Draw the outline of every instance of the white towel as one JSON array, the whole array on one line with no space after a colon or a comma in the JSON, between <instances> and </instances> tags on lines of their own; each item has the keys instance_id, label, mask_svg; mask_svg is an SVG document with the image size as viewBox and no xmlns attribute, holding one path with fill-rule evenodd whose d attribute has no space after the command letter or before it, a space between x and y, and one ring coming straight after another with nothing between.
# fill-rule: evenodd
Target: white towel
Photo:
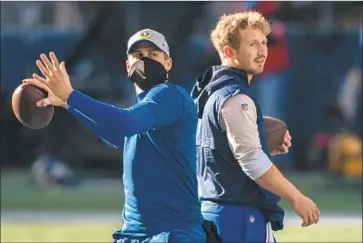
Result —
<instances>
[{"instance_id":1,"label":"white towel","mask_svg":"<svg viewBox=\"0 0 363 243\"><path fill-rule=\"evenodd\" d=\"M274 237L273 235L273 231L271 225L271 223L270 222L266 224L266 243L275 243Z\"/></svg>"}]
</instances>

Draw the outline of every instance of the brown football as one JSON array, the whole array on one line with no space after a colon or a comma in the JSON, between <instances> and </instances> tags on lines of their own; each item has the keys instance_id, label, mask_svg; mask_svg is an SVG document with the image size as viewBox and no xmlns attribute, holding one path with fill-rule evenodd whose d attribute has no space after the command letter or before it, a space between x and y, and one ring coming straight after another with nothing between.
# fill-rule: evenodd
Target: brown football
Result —
<instances>
[{"instance_id":1,"label":"brown football","mask_svg":"<svg viewBox=\"0 0 363 243\"><path fill-rule=\"evenodd\" d=\"M285 134L287 130L287 126L286 123L278 119L272 117L266 116L264 116L264 128L267 144L268 147L270 152L280 147L283 143Z\"/></svg>"},{"instance_id":2,"label":"brown football","mask_svg":"<svg viewBox=\"0 0 363 243\"><path fill-rule=\"evenodd\" d=\"M35 86L20 84L16 89L13 94L12 99L12 108L15 115L18 120L24 125L29 128L34 129L40 129L46 127L51 121L53 117L54 113L54 106L40 107L36 107L36 102L47 97L47 93L43 90Z\"/></svg>"}]
</instances>

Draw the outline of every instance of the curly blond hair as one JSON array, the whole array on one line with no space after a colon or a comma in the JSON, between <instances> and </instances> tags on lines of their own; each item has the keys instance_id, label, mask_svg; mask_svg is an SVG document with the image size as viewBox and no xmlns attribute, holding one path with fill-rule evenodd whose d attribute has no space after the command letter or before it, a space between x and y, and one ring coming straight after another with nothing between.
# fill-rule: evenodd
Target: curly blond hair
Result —
<instances>
[{"instance_id":1,"label":"curly blond hair","mask_svg":"<svg viewBox=\"0 0 363 243\"><path fill-rule=\"evenodd\" d=\"M260 30L267 36L271 31L270 23L268 21L261 13L253 10L249 10L243 12L225 15L221 16L216 26L212 31L210 37L214 47L222 58L223 56L223 49L227 44L232 48L237 50L240 43L240 39L239 30L249 28L255 28Z\"/></svg>"}]
</instances>

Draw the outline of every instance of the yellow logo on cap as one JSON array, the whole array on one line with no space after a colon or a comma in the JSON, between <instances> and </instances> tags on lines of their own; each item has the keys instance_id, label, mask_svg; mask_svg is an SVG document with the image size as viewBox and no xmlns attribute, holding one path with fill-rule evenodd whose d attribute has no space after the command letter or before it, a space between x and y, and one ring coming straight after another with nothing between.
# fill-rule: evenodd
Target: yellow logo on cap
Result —
<instances>
[{"instance_id":1,"label":"yellow logo on cap","mask_svg":"<svg viewBox=\"0 0 363 243\"><path fill-rule=\"evenodd\" d=\"M146 31L143 31L139 33L139 38L146 39L147 39L151 38L152 34L150 32Z\"/></svg>"}]
</instances>

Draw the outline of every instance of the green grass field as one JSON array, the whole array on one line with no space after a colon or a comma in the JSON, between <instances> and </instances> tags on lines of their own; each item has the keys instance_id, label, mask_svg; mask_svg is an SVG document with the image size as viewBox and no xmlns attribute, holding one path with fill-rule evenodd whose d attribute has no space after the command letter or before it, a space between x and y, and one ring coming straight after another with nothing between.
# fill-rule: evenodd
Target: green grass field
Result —
<instances>
[{"instance_id":1,"label":"green grass field","mask_svg":"<svg viewBox=\"0 0 363 243\"><path fill-rule=\"evenodd\" d=\"M123 203L123 189L120 179L110 183L95 182L75 189L43 191L36 191L29 186L30 179L28 174L8 171L1 174L1 212L27 210L32 212L49 210L51 212L55 211L78 212L85 211L89 212L104 211L116 212L116 221L100 220L93 218L89 221L81 223L77 221L66 223L62 222L18 221L1 220L1 242L111 242L111 233L119 227L117 216L121 211ZM323 216L332 213L355 215L362 215L362 198L361 185L340 184L333 180L329 180L320 174L302 174L290 174L286 176L307 195L313 198L319 206ZM339 225L339 218L332 224L324 223L307 228L302 228L289 223L284 230L275 234L278 242L362 242L362 227L361 223ZM289 205L282 201L283 208L290 210Z\"/></svg>"},{"instance_id":2,"label":"green grass field","mask_svg":"<svg viewBox=\"0 0 363 243\"><path fill-rule=\"evenodd\" d=\"M62 190L42 191L36 191L29 186L30 179L29 174L23 173L1 172L1 206L2 210L26 209L41 210L74 210L78 211L83 210L89 211L98 210L121 210L124 196L121 181L117 181L113 184L101 185L96 184L83 186L79 188ZM286 176L307 195L314 199L322 211L331 212L337 212L357 213L361 214L362 210L362 189L361 185L344 185L340 183L335 184L334 180L328 180L320 174L306 174L290 174ZM285 203L287 202L282 202L282 206L289 211L290 206Z\"/></svg>"},{"instance_id":3,"label":"green grass field","mask_svg":"<svg viewBox=\"0 0 363 243\"><path fill-rule=\"evenodd\" d=\"M100 225L89 223L87 225L63 224L48 224L33 223L31 224L1 224L1 242L111 242L111 237L113 230L117 229L118 225L111 225L104 224ZM340 227L336 226L314 226L310 228L293 227L287 228L283 231L275 233L275 236L278 242L362 242L362 229L360 225L355 226L344 226Z\"/></svg>"}]
</instances>

